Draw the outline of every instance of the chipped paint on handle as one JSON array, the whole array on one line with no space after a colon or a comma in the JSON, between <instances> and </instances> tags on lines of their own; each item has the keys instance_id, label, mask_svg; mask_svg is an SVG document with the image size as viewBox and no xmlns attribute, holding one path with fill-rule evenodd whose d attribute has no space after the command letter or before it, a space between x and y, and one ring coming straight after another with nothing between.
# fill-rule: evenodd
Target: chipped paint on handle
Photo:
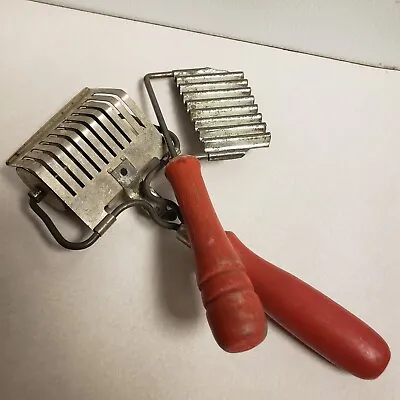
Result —
<instances>
[{"instance_id":1,"label":"chipped paint on handle","mask_svg":"<svg viewBox=\"0 0 400 400\"><path fill-rule=\"evenodd\" d=\"M197 279L203 302L207 312L207 318L216 341L226 352L241 352L253 348L264 340L267 330L266 320L262 305L246 272L242 262L226 235L213 207L201 174L199 161L194 156L180 156L171 160L165 169L165 173L173 188L185 222L196 259L197 267Z\"/></svg>"},{"instance_id":2,"label":"chipped paint on handle","mask_svg":"<svg viewBox=\"0 0 400 400\"><path fill-rule=\"evenodd\" d=\"M244 263L247 272L263 304L266 313L285 329L309 347L340 368L362 379L374 379L381 375L389 363L391 353L389 347L383 338L364 322L335 302L308 284L256 255L250 250L231 232L227 232L227 236Z\"/></svg>"}]
</instances>

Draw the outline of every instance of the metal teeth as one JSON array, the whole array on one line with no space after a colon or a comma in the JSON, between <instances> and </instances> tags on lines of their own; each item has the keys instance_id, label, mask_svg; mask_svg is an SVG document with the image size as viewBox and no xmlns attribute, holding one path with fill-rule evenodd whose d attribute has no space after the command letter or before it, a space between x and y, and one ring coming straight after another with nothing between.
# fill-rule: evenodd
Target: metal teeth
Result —
<instances>
[{"instance_id":1,"label":"metal teeth","mask_svg":"<svg viewBox=\"0 0 400 400\"><path fill-rule=\"evenodd\" d=\"M240 80L230 80L226 81L206 82L201 82L193 84L189 83L181 84L180 87L180 92L181 94L193 92L208 91L221 90L230 89L234 89L247 88L249 82L245 79Z\"/></svg>"},{"instance_id":2,"label":"metal teeth","mask_svg":"<svg viewBox=\"0 0 400 400\"><path fill-rule=\"evenodd\" d=\"M165 152L161 136L155 128L124 91L115 89L90 89L86 88L76 96L51 119L6 162L18 168L24 181L32 188L39 184L54 193L92 229L99 223L106 214L104 207L124 189L108 171L116 169L123 160L130 162L139 173L147 168L147 164L153 157L162 158Z\"/></svg>"},{"instance_id":3,"label":"metal teeth","mask_svg":"<svg viewBox=\"0 0 400 400\"><path fill-rule=\"evenodd\" d=\"M92 137L91 132L87 129L80 130L79 127L75 128L73 124L66 124L61 124L55 129L49 133L49 135L44 139L50 142L57 140L57 141L61 141L68 153L74 157L78 158L80 154L92 165L96 172L100 172L103 166L107 163L107 159L100 153L99 148L95 148L95 143L91 142Z\"/></svg>"},{"instance_id":4,"label":"metal teeth","mask_svg":"<svg viewBox=\"0 0 400 400\"><path fill-rule=\"evenodd\" d=\"M193 118L194 124L196 129L211 127L215 130L215 126L221 127L235 125L244 126L248 124L260 122L262 121L262 115L259 113L255 114L235 115L228 116L224 116L204 118Z\"/></svg>"},{"instance_id":5,"label":"metal teeth","mask_svg":"<svg viewBox=\"0 0 400 400\"><path fill-rule=\"evenodd\" d=\"M209 82L224 81L236 80L243 79L245 73L241 72L228 72L220 73L216 73L210 74L204 73L205 74L188 75L180 76L179 72L176 76L176 83L179 85L186 84L190 84L201 83L205 81Z\"/></svg>"},{"instance_id":6,"label":"metal teeth","mask_svg":"<svg viewBox=\"0 0 400 400\"><path fill-rule=\"evenodd\" d=\"M224 112L229 113L229 109L227 108L233 107L246 106L253 105L255 100L253 96L240 96L242 97L222 98L218 98L206 99L194 101L187 101L186 104L188 111L200 111L204 109L217 108L225 108Z\"/></svg>"},{"instance_id":7,"label":"metal teeth","mask_svg":"<svg viewBox=\"0 0 400 400\"><path fill-rule=\"evenodd\" d=\"M213 153L214 156L216 152L217 153L223 153L230 152L233 154L236 152L242 153L244 155L246 151L251 149L256 148L268 147L268 142L270 138L270 134L269 133L262 135L252 138L251 142L245 142L239 138L234 140L230 140L225 144L224 148L224 152L221 152L221 141L217 140L212 140L205 142L205 148L207 153Z\"/></svg>"},{"instance_id":8,"label":"metal teeth","mask_svg":"<svg viewBox=\"0 0 400 400\"><path fill-rule=\"evenodd\" d=\"M109 146L114 147L116 152L119 149L124 149L132 140L127 133L130 129L130 127L113 108L100 102L92 101L86 101L78 111L76 115L82 115L90 118L89 124L95 129L105 134L105 139Z\"/></svg>"},{"instance_id":9,"label":"metal teeth","mask_svg":"<svg viewBox=\"0 0 400 400\"><path fill-rule=\"evenodd\" d=\"M50 134L46 139L46 141L42 141L38 144L42 146L56 147L61 150L60 155L62 151L66 155L64 156L70 157L80 168L89 179L93 179L93 177L96 173L100 171L100 168L95 166L93 160L90 160L84 150L79 150L78 146L78 142L74 144L71 137L71 141L64 136L58 136L54 134Z\"/></svg>"},{"instance_id":10,"label":"metal teeth","mask_svg":"<svg viewBox=\"0 0 400 400\"><path fill-rule=\"evenodd\" d=\"M90 126L91 120L82 116L71 116L62 123L59 124L58 128L64 129L67 131L73 131L87 143L96 154L100 161L100 165L107 164L112 160L114 156L113 153L116 154L112 148L107 144L107 140L104 139L105 133L100 130L100 134L96 129Z\"/></svg>"},{"instance_id":11,"label":"metal teeth","mask_svg":"<svg viewBox=\"0 0 400 400\"><path fill-rule=\"evenodd\" d=\"M40 142L32 151L41 153L46 154L53 158L64 170L76 180L80 187L84 187L86 183L89 183L92 178L90 178L91 175L85 170L83 166L78 163L67 153L60 151L60 148L51 143L45 142Z\"/></svg>"},{"instance_id":12,"label":"metal teeth","mask_svg":"<svg viewBox=\"0 0 400 400\"><path fill-rule=\"evenodd\" d=\"M204 144L205 152L210 154L214 158L235 158L240 157L248 150L254 148L265 147L269 145L271 135L267 131L266 124L262 122L262 116L258 111L258 107L253 96L243 73L239 71L230 72L207 68L193 70L173 71L175 81L200 139Z\"/></svg>"},{"instance_id":13,"label":"metal teeth","mask_svg":"<svg viewBox=\"0 0 400 400\"><path fill-rule=\"evenodd\" d=\"M217 126L205 128L199 128L200 139L202 140L227 139L250 136L251 137L264 134L266 131L266 127L265 123L257 123L253 124L248 124L229 126Z\"/></svg>"},{"instance_id":14,"label":"metal teeth","mask_svg":"<svg viewBox=\"0 0 400 400\"><path fill-rule=\"evenodd\" d=\"M208 67L203 67L205 68L185 69L173 71L173 74L174 78L191 76L212 75L216 75L221 73L223 74L227 71L223 71L216 69Z\"/></svg>"},{"instance_id":15,"label":"metal teeth","mask_svg":"<svg viewBox=\"0 0 400 400\"><path fill-rule=\"evenodd\" d=\"M88 183L89 177L100 171L103 166L108 165L120 152L126 148L143 129L143 124L120 96L123 91L107 90L95 92L70 114L63 119L42 141L35 145L32 149L24 158L38 162L59 179L60 183L65 187L72 188L73 196Z\"/></svg>"},{"instance_id":16,"label":"metal teeth","mask_svg":"<svg viewBox=\"0 0 400 400\"><path fill-rule=\"evenodd\" d=\"M235 106L225 107L211 108L195 109L197 108L190 109L190 117L194 120L203 118L207 118L229 116L233 115L235 116L242 115L253 114L258 112L258 106L255 104L251 104L249 105Z\"/></svg>"},{"instance_id":17,"label":"metal teeth","mask_svg":"<svg viewBox=\"0 0 400 400\"><path fill-rule=\"evenodd\" d=\"M250 88L236 88L232 89L214 90L200 91L188 92L184 93L182 97L184 102L198 100L202 100L217 99L241 97L249 96L251 92Z\"/></svg>"}]
</instances>

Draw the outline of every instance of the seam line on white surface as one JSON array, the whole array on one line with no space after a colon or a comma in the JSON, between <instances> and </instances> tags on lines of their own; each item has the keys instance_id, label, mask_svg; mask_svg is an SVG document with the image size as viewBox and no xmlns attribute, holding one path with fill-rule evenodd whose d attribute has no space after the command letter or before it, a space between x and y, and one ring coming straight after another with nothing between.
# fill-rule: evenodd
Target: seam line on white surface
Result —
<instances>
[{"instance_id":1,"label":"seam line on white surface","mask_svg":"<svg viewBox=\"0 0 400 400\"><path fill-rule=\"evenodd\" d=\"M65 5L55 4L50 1L36 0L27 0L30 2L36 3L83 12L132 21L167 28L188 32L235 41L249 44L256 45L289 52L320 58L366 67L391 71L400 71L400 67L378 63L376 64L358 61L316 53L284 47L276 45L262 43L255 41L226 36L221 34L205 32L198 30L174 26L162 23L153 22L145 20L132 18L115 14L108 14L104 12L77 8Z\"/></svg>"}]
</instances>

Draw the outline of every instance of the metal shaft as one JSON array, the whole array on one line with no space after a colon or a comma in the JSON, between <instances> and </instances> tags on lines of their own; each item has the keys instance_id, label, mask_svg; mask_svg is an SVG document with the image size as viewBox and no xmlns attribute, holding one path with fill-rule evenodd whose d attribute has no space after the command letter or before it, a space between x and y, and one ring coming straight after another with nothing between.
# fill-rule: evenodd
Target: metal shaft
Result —
<instances>
[{"instance_id":1,"label":"metal shaft","mask_svg":"<svg viewBox=\"0 0 400 400\"><path fill-rule=\"evenodd\" d=\"M174 76L171 70L167 72L149 73L144 78L144 83L148 93L151 102L160 127L161 132L164 137L165 141L171 157L172 159L178 155L172 138L168 129L158 101L151 83L151 79L162 78L170 78Z\"/></svg>"}]
</instances>

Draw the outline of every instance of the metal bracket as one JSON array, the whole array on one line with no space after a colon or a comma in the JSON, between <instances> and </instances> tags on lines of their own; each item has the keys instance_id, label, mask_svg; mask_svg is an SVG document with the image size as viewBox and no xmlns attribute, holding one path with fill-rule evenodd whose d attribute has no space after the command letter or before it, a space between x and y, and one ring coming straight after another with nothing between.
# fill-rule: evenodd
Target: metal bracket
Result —
<instances>
[{"instance_id":1,"label":"metal bracket","mask_svg":"<svg viewBox=\"0 0 400 400\"><path fill-rule=\"evenodd\" d=\"M129 161L129 160L122 156L121 163L113 170L108 171L116 180L121 186L125 188L129 188L137 179L139 175L137 170Z\"/></svg>"}]
</instances>

